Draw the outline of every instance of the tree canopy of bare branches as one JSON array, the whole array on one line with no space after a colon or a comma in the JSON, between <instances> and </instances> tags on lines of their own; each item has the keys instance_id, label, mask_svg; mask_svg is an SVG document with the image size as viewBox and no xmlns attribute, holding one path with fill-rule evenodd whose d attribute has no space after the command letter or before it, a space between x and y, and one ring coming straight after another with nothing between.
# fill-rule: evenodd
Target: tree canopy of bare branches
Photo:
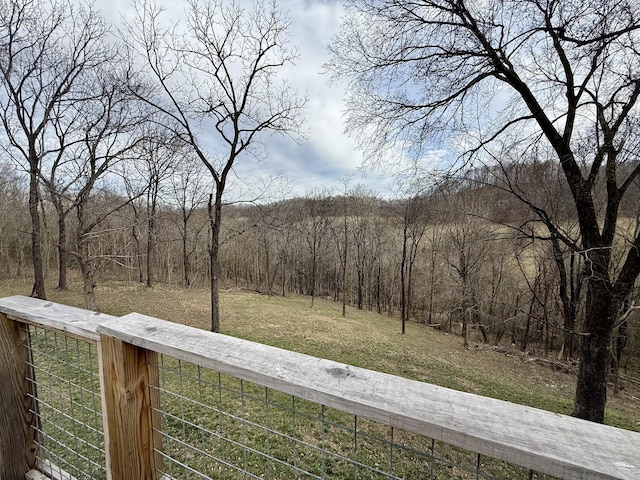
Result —
<instances>
[{"instance_id":1,"label":"tree canopy of bare branches","mask_svg":"<svg viewBox=\"0 0 640 480\"><path fill-rule=\"evenodd\" d=\"M210 257L212 331L220 331L218 288L220 222L225 188L236 161L244 154L265 155L258 148L260 136L265 133L295 134L301 131L300 111L306 102L277 73L295 60L295 53L288 44L288 19L272 4L257 2L249 10L236 3L190 0L186 20L163 24L163 9L149 0L136 4L137 18L129 29L134 49L145 59L153 91L140 96L163 115L162 125L170 130L190 148L210 173L214 186L209 202L211 236Z\"/></svg>"},{"instance_id":2,"label":"tree canopy of bare branches","mask_svg":"<svg viewBox=\"0 0 640 480\"><path fill-rule=\"evenodd\" d=\"M566 2L557 0L489 1L431 0L351 0L341 33L333 40L329 71L348 82L348 127L371 156L399 145L406 153L420 158L430 148L444 145L466 162L484 162L505 167L519 162L540 160L538 154L550 155L559 165L573 201L573 213L580 234L577 240L563 234L563 220L523 194L516 183L507 182L508 188L522 199L552 235L583 257L586 304L580 353L580 363L573 415L594 421L603 422L612 329L624 300L629 296L640 273L640 234L628 234L620 241L619 205L629 196L640 174L638 157L640 76L640 4L635 0L588 2Z\"/></svg>"},{"instance_id":3,"label":"tree canopy of bare branches","mask_svg":"<svg viewBox=\"0 0 640 480\"><path fill-rule=\"evenodd\" d=\"M0 2L0 119L4 128L4 145L11 158L30 174L29 209L31 220L31 237L34 278L33 294L41 298L46 298L41 247L41 225L39 209L40 198L39 185L43 163L46 159L59 157L70 141L67 134L74 129L76 117L68 112L72 106L84 98L83 76L108 60L112 52L102 43L108 29L102 20L90 6L79 6L69 2L57 2L46 0L9 0Z\"/></svg>"}]
</instances>

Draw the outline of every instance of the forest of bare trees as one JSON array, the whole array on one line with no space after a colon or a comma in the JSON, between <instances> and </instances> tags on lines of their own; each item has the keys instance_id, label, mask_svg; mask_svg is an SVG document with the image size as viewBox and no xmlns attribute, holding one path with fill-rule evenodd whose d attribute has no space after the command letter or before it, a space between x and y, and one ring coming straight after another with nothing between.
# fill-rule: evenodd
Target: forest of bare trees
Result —
<instances>
[{"instance_id":1,"label":"forest of bare trees","mask_svg":"<svg viewBox=\"0 0 640 480\"><path fill-rule=\"evenodd\" d=\"M422 323L461 336L461 345L501 345L551 359L577 359L575 343L579 336L584 299L581 290L584 261L561 245L545 240L533 240L517 231L528 221L527 212L510 196L490 185L475 183L443 185L414 197L381 199L359 185L341 192L311 192L308 196L275 202L222 207L220 274L221 287L278 296L293 294L309 295L309 306L318 297L345 303L348 308L363 309L399 319L398 332L405 321ZM116 212L105 217L89 243L90 255L100 267L97 278L117 278L152 285L165 282L181 284L186 288L207 286L210 278L208 196L198 192L202 178L186 170L164 179L157 187L157 204L151 208L149 195L137 197L121 208L124 198L107 190L94 194L93 209ZM0 198L2 204L0 250L3 278L32 277L26 175L4 164ZM58 273L58 237L55 206L45 198L41 204L45 274L52 276ZM640 331L634 314L618 327L622 371L635 372L640 368ZM71 272L81 271L76 253L81 246L79 236L72 235L65 247ZM625 228L637 228L637 213L630 204L624 211ZM563 294L570 296L574 321L568 328ZM554 176L553 165L535 167L528 173L538 179L541 171ZM70 232L78 228L76 216L68 219ZM636 289L628 304L636 303L640 292ZM560 263L564 277L558 276ZM80 282L78 273L71 277ZM100 306L98 281L97 302Z\"/></svg>"},{"instance_id":2,"label":"forest of bare trees","mask_svg":"<svg viewBox=\"0 0 640 480\"><path fill-rule=\"evenodd\" d=\"M318 297L342 303L344 316L354 307L399 319L398 328L404 335L406 322L419 322L461 337L461 346L500 345L541 357L580 363L580 376L597 367L600 383L578 382L578 397L587 395L574 414L602 422L608 371L640 370L640 334L637 317L640 222L640 164L632 151L638 141L632 128L640 86L631 60L622 87L609 91L611 104L582 105L580 98L594 88L586 78L579 89L571 77L559 87L570 91L564 132L549 118L503 53L504 45L481 44L491 61L478 60L478 83L493 75L525 99L510 119L493 122L470 150L460 153L465 166L425 179L417 171L388 199L345 179L341 191L319 190L294 198L276 192L241 203L226 202L227 183L246 154L267 158L259 139L264 132L300 137L303 131L300 112L306 102L276 72L296 58L287 41L287 20L273 4L257 4L251 12L222 2L190 2L189 18L181 25L162 23L163 10L150 2L136 2L136 16L122 33L113 31L90 5L30 0L13 0L0 4L0 118L3 127L0 176L0 278L31 278L34 296L46 298L45 279L56 276L58 289L66 289L69 282L81 282L86 308L100 309L100 279L115 278L144 283L149 288L164 282L211 289L212 331L220 330L218 289L231 288L271 295L307 294L311 308ZM461 88L447 96L448 82L425 106L359 94L350 103L350 129L378 132L375 140L389 143L423 121L420 134L428 137L435 127L460 129L462 124L439 124L476 85L463 69L449 69ZM356 21L334 47L336 76L357 76L357 55L349 41L361 35ZM455 22L415 24L437 36L440 25L457 26L471 45L485 34L463 9L446 12ZM584 47L584 41L547 26L545 31L569 78L571 61L563 52ZM607 44L637 30L632 18L617 31L593 33L595 43ZM471 50L451 47L447 54L432 53L434 59L450 66ZM602 109L596 121L571 128L580 110ZM415 22L390 9L390 29ZM378 3L352 3L374 19ZM519 136L516 124L535 124L527 135ZM556 20L554 9L539 14L550 23ZM365 144L381 153L390 153L383 144ZM423 107L430 114L418 119L409 116ZM607 68L596 61L590 68L593 75ZM433 138L412 139L414 147ZM429 115L441 115L432 126Z\"/></svg>"}]
</instances>

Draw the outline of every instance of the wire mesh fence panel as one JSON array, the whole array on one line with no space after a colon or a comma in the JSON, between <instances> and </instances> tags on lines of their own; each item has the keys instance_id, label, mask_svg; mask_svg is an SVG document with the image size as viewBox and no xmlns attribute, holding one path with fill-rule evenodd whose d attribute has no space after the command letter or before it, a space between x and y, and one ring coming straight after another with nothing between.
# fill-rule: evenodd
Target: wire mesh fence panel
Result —
<instances>
[{"instance_id":1,"label":"wire mesh fence panel","mask_svg":"<svg viewBox=\"0 0 640 480\"><path fill-rule=\"evenodd\" d=\"M42 328L25 326L28 330L28 344L31 376L30 381L35 416L36 442L38 446L37 456L39 468L53 478L96 479L106 479L106 468L102 420L97 347L93 344Z\"/></svg>"},{"instance_id":2,"label":"wire mesh fence panel","mask_svg":"<svg viewBox=\"0 0 640 480\"><path fill-rule=\"evenodd\" d=\"M182 326L138 314L105 318L77 309L20 297L0 300L0 311L38 324L50 327L25 327L28 379L30 402L23 402L20 409L32 404L39 469L55 480L107 479L105 457L109 457L112 478L144 478L139 473L157 470L161 479L378 479L382 480L507 479L554 479L508 462L517 462L569 478L637 478L638 434L484 397L467 394L364 369ZM431 438L427 434L506 459L502 461ZM102 417L112 433L107 456ZM25 340L19 334L8 346L12 351ZM11 357L4 357L2 368L11 372ZM26 415L23 423L13 428L24 431L31 419ZM98 349L105 369L98 369ZM16 396L24 400L24 386ZM133 446L140 455L131 456ZM23 378L24 367L16 376Z\"/></svg>"},{"instance_id":3,"label":"wire mesh fence panel","mask_svg":"<svg viewBox=\"0 0 640 480\"><path fill-rule=\"evenodd\" d=\"M161 355L158 362L159 386L160 408L156 416L161 424L153 426L162 438L162 445L157 445L158 452L163 458L162 474L175 479L262 479L285 480L292 479L415 480L474 479L549 479L553 478L491 458L348 413L169 357Z\"/></svg>"}]
</instances>

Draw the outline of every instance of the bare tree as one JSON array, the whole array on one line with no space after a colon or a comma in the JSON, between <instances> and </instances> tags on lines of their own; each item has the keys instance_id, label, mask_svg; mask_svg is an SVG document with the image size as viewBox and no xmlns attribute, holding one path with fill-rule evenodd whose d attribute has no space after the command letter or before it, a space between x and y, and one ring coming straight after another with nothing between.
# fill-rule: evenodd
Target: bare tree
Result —
<instances>
[{"instance_id":1,"label":"bare tree","mask_svg":"<svg viewBox=\"0 0 640 480\"><path fill-rule=\"evenodd\" d=\"M72 252L78 263L83 278L83 295L86 308L97 311L95 299L95 275L105 259L92 251L92 246L99 235L95 230L111 214L121 209L135 198L135 195L124 198L116 196L110 204L96 200L96 192L109 191L101 183L108 183L118 178L116 166L128 157L144 139L144 111L136 109L136 99L130 93L122 68L112 64L105 64L90 78L86 79L95 91L93 98L78 105L82 111L85 127L83 142L72 152L78 180L75 184L72 199L77 214L76 237L76 249Z\"/></svg>"},{"instance_id":2,"label":"bare tree","mask_svg":"<svg viewBox=\"0 0 640 480\"><path fill-rule=\"evenodd\" d=\"M436 273L436 268L441 246L443 242L443 236L444 226L439 222L435 223L430 226L429 239L429 280L428 303L428 312L427 323L430 324L434 323L434 307L436 286L439 282Z\"/></svg>"},{"instance_id":3,"label":"bare tree","mask_svg":"<svg viewBox=\"0 0 640 480\"><path fill-rule=\"evenodd\" d=\"M345 175L340 180L344 187L343 195L338 199L341 207L342 221L341 229L332 223L330 227L336 246L336 248L339 258L341 270L341 285L342 317L346 316L347 292L347 287L346 283L347 275L347 266L349 250L349 224L348 220L349 216L349 193L348 188L352 175Z\"/></svg>"},{"instance_id":4,"label":"bare tree","mask_svg":"<svg viewBox=\"0 0 640 480\"><path fill-rule=\"evenodd\" d=\"M364 304L365 286L365 282L368 272L373 268L373 264L376 257L376 247L378 236L378 229L374 219L374 210L377 206L377 200L373 193L362 187L356 186L350 194L351 210L350 223L351 237L353 244L353 251L351 255L356 272L356 304L358 309L363 309Z\"/></svg>"},{"instance_id":5,"label":"bare tree","mask_svg":"<svg viewBox=\"0 0 640 480\"><path fill-rule=\"evenodd\" d=\"M404 334L406 329L406 321L410 318L413 298L413 284L414 268L420 244L428 225L428 218L425 206L424 186L415 181L402 182L407 179L398 178L398 181L403 184L399 189L404 198L400 199L395 206L396 215L402 220L402 248L400 260L400 295L401 333Z\"/></svg>"},{"instance_id":6,"label":"bare tree","mask_svg":"<svg viewBox=\"0 0 640 480\"><path fill-rule=\"evenodd\" d=\"M603 423L612 330L624 300L629 296L640 273L640 234L613 244L619 229L619 207L640 174L640 165L637 161L640 84L640 25L638 0L606 1L588 3L545 0L466 2L455 0L408 1L398 0L352 0L341 34L333 41L330 68L338 77L349 79L349 126L371 153L399 144L420 157L428 146L446 138L463 147L461 158L467 160L480 159L500 141L511 146L513 161L524 161L526 153L541 149L551 150L560 166L571 196L581 238L576 242L559 234L559 238L583 257L585 264L586 305L580 353L580 363L573 414L578 417ZM623 249L620 265L613 265L614 249ZM530 206L540 217L550 215L534 203ZM561 234L559 218L548 223Z\"/></svg>"},{"instance_id":7,"label":"bare tree","mask_svg":"<svg viewBox=\"0 0 640 480\"><path fill-rule=\"evenodd\" d=\"M74 108L67 102L54 106L51 124L53 132L51 142L55 141L58 146L57 151L53 152L49 159L44 159L40 167L40 180L49 195L57 216L58 232L57 246L58 254L58 281L57 290L67 290L67 259L68 255L67 228L67 219L75 206L68 196L78 179L78 172L73 169L73 155L68 155L67 151L82 141L83 126L80 109ZM81 102L82 95L76 95L76 101Z\"/></svg>"},{"instance_id":8,"label":"bare tree","mask_svg":"<svg viewBox=\"0 0 640 480\"><path fill-rule=\"evenodd\" d=\"M190 247L189 235L190 229L190 222L195 212L205 204L207 190L204 186L202 171L203 166L186 156L177 166L177 170L171 177L171 181L173 197L177 203L180 215L177 224L180 235L182 256L183 273L183 284L186 288L191 286L192 279L191 275L190 258L193 252L193 247Z\"/></svg>"},{"instance_id":9,"label":"bare tree","mask_svg":"<svg viewBox=\"0 0 640 480\"><path fill-rule=\"evenodd\" d=\"M226 4L220 1L204 1L190 0L187 20L165 27L161 23L162 8L148 1L136 4L136 24L129 26L129 33L139 53L145 57L157 89L154 96L143 96L145 100L165 116L163 124L185 143L208 169L214 184L214 193L210 196L208 206L210 223L211 329L217 332L220 328L218 287L220 232L223 198L229 175L240 156L258 152L252 149L263 132L290 134L300 131L299 113L305 102L277 74L284 67L292 63L296 56L287 43L288 21L273 4L256 3L250 11L234 3Z\"/></svg>"},{"instance_id":10,"label":"bare tree","mask_svg":"<svg viewBox=\"0 0 640 480\"><path fill-rule=\"evenodd\" d=\"M59 122L67 106L77 99L76 86L83 73L105 62L105 53L100 43L107 30L104 24L91 7L78 7L74 3L43 0L11 0L3 3L0 12L0 114L10 154L29 174L29 211L31 218L31 240L34 275L33 295L42 298L46 298L42 253L41 222L39 209L40 199L39 183L42 163L49 155L57 155L62 146L49 139L54 123Z\"/></svg>"},{"instance_id":11,"label":"bare tree","mask_svg":"<svg viewBox=\"0 0 640 480\"><path fill-rule=\"evenodd\" d=\"M167 139L149 132L149 136L138 145L139 156L144 160L137 165L140 176L144 178L145 188L146 220L146 284L149 288L153 287L155 279L154 264L158 242L157 235L157 218L159 203L161 199L163 183L175 173L180 154L179 149L181 145L175 145L171 139Z\"/></svg>"},{"instance_id":12,"label":"bare tree","mask_svg":"<svg viewBox=\"0 0 640 480\"><path fill-rule=\"evenodd\" d=\"M9 277L13 275L21 277L25 254L26 233L28 229L28 214L24 191L24 184L19 172L13 164L6 162L0 161L0 231L3 232L0 238L0 263L3 267L0 278Z\"/></svg>"},{"instance_id":13,"label":"bare tree","mask_svg":"<svg viewBox=\"0 0 640 480\"><path fill-rule=\"evenodd\" d=\"M297 213L301 216L295 227L302 238L306 247L307 259L305 271L306 275L306 292L311 295L311 306L313 308L316 294L318 275L318 265L321 257L326 248L330 229L331 218L328 211L328 203L326 197L329 195L317 190L315 193L303 199L302 204L302 209Z\"/></svg>"},{"instance_id":14,"label":"bare tree","mask_svg":"<svg viewBox=\"0 0 640 480\"><path fill-rule=\"evenodd\" d=\"M559 355L568 358L574 357L579 304L584 283L584 258L580 255L578 247L580 233L571 202L571 194L559 164L547 158L549 152L542 150L535 150L535 158L524 162L510 161L512 152L506 147L495 160L494 164L481 169L485 178L483 184L507 193L518 200L522 205L530 207L528 212L522 212L522 216L530 218L510 227L517 232L517 236L527 238L533 242L541 241L550 243L551 257L555 265L559 300L563 323L563 345Z\"/></svg>"},{"instance_id":15,"label":"bare tree","mask_svg":"<svg viewBox=\"0 0 640 480\"><path fill-rule=\"evenodd\" d=\"M450 217L451 221L445 228L445 234L451 249L448 263L455 273L455 278L458 285L460 294L458 304L462 325L462 332L465 348L469 346L469 330L475 322L479 308L477 296L478 273L487 257L487 240L491 235L487 232L486 221L482 220L477 199L465 198L466 193L462 192L457 195L453 194L451 198L451 209L454 213Z\"/></svg>"}]
</instances>

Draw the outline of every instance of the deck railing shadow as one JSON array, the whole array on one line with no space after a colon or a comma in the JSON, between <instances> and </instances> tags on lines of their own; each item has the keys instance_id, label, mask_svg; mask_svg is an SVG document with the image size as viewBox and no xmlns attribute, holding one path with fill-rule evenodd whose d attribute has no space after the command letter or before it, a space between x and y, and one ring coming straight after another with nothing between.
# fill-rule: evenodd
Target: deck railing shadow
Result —
<instances>
[{"instance_id":1,"label":"deck railing shadow","mask_svg":"<svg viewBox=\"0 0 640 480\"><path fill-rule=\"evenodd\" d=\"M0 299L0 405L6 418L0 430L0 478L8 480L71 479L402 479L640 479L640 434L519 405L444 388L218 334L138 314L115 317L21 296Z\"/></svg>"}]
</instances>

